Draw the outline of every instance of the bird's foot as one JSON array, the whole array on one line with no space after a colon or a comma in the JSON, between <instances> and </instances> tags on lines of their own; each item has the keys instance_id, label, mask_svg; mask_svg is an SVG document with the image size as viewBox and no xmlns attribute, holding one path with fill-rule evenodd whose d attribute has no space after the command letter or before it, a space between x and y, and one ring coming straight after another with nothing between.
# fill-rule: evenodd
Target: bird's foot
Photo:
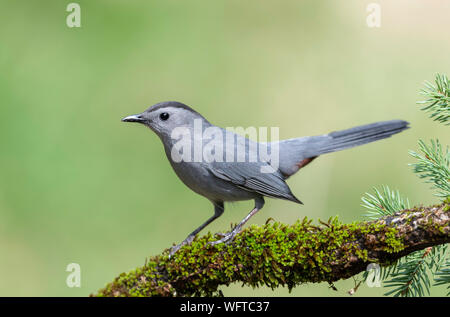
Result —
<instances>
[{"instance_id":1,"label":"bird's foot","mask_svg":"<svg viewBox=\"0 0 450 317\"><path fill-rule=\"evenodd\" d=\"M227 244L231 242L237 234L241 231L242 227L238 225L230 232L225 234L221 234L219 235L223 237L222 238L216 241L210 242L208 242L208 245L212 245L213 246L222 243L227 243Z\"/></svg>"},{"instance_id":2,"label":"bird's foot","mask_svg":"<svg viewBox=\"0 0 450 317\"><path fill-rule=\"evenodd\" d=\"M177 245L172 247L170 252L169 255L169 259L182 247L185 245L190 245L194 239L195 237L195 235L189 235L184 241Z\"/></svg>"},{"instance_id":3,"label":"bird's foot","mask_svg":"<svg viewBox=\"0 0 450 317\"><path fill-rule=\"evenodd\" d=\"M216 237L222 238L226 236L226 233L218 232L213 235Z\"/></svg>"}]
</instances>

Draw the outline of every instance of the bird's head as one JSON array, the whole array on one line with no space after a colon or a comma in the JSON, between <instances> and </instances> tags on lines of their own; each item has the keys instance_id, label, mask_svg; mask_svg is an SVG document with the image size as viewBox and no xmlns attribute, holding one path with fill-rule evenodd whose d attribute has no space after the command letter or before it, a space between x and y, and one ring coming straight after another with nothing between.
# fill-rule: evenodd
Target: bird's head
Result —
<instances>
[{"instance_id":1,"label":"bird's head","mask_svg":"<svg viewBox=\"0 0 450 317\"><path fill-rule=\"evenodd\" d=\"M150 107L142 113L128 116L122 119L123 122L135 122L143 124L148 127L163 139L170 137L173 130L179 127L185 127L189 129L193 128L195 119L202 120L202 123L207 122L206 119L197 112L188 106L182 103L173 101L166 102L161 102Z\"/></svg>"}]
</instances>

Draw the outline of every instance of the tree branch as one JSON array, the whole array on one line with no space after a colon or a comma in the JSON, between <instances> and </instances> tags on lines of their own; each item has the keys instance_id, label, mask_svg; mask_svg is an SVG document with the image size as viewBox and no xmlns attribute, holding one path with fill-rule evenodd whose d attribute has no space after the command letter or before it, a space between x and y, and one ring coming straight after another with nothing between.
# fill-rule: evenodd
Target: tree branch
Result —
<instances>
[{"instance_id":1,"label":"tree branch","mask_svg":"<svg viewBox=\"0 0 450 317\"><path fill-rule=\"evenodd\" d=\"M429 207L415 207L375 221L346 224L342 224L335 218L318 226L311 224L311 220L298 221L290 226L278 223L272 223L261 226L251 226L238 235L232 243L213 246L206 245L206 242L216 240L211 234L195 239L191 245L183 247L170 260L166 249L162 255L151 257L144 266L127 273L123 273L94 296L208 296L221 294L217 287L237 282L254 287L267 284L271 288L286 286L291 289L300 284L310 282L331 282L348 278L365 270L368 264L375 263L385 266L393 263L400 258L420 249L450 242L450 202L448 198L443 204Z\"/></svg>"}]
</instances>

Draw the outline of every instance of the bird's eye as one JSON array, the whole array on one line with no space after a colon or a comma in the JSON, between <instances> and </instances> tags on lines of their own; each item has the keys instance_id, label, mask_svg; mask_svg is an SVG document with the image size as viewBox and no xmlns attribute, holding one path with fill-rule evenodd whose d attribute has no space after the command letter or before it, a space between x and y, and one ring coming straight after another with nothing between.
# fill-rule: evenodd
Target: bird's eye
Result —
<instances>
[{"instance_id":1,"label":"bird's eye","mask_svg":"<svg viewBox=\"0 0 450 317\"><path fill-rule=\"evenodd\" d=\"M160 118L162 121L166 121L169 117L169 114L165 112L164 112L160 114Z\"/></svg>"}]
</instances>

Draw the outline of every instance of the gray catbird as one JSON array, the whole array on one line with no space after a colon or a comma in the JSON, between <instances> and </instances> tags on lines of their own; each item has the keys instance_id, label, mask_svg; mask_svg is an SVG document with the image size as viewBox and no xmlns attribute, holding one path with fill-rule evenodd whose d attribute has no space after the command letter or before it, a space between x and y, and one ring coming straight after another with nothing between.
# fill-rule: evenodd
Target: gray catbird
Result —
<instances>
[{"instance_id":1,"label":"gray catbird","mask_svg":"<svg viewBox=\"0 0 450 317\"><path fill-rule=\"evenodd\" d=\"M246 222L264 206L264 196L283 199L302 204L292 193L285 180L320 155L353 147L389 137L408 128L408 122L400 120L378 122L318 136L306 137L270 142L257 142L243 136L215 126L210 123L200 114L188 106L179 102L170 101L156 104L140 114L128 116L121 120L125 122L136 122L146 125L160 137L171 165L178 176L190 189L210 200L214 206L214 215L194 231L180 244L172 248L171 255L175 253L180 247L191 242L196 234L224 213L224 202L232 201L255 200L255 207L235 228L213 244L232 240ZM212 147L211 143L214 135L216 137ZM239 155L239 149L244 149ZM266 156L270 151L271 157Z\"/></svg>"}]
</instances>

